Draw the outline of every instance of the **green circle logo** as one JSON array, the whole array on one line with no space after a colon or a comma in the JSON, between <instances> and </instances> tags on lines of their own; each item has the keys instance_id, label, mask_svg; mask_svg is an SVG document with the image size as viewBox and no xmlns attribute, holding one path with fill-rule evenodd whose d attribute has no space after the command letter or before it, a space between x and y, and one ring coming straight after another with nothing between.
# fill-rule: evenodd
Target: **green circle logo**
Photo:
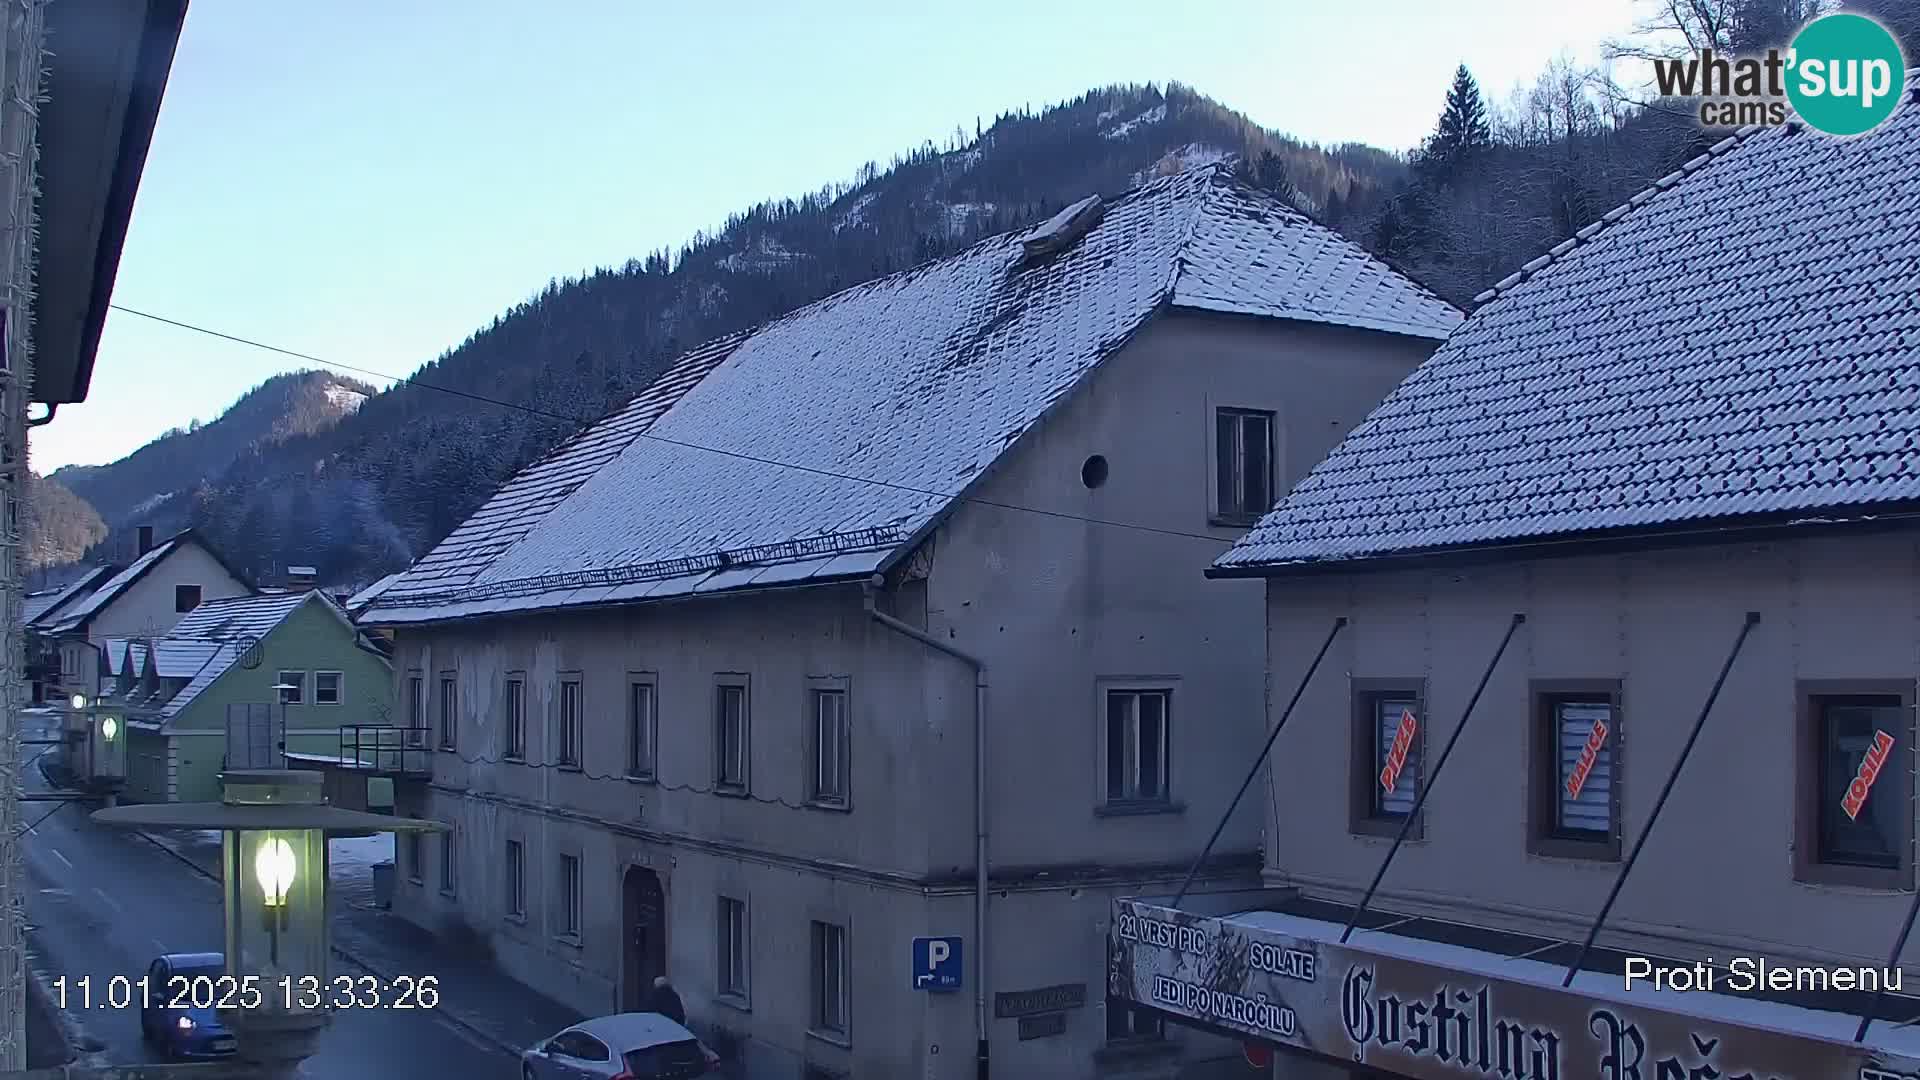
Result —
<instances>
[{"instance_id":1,"label":"green circle logo","mask_svg":"<svg viewBox=\"0 0 1920 1080\"><path fill-rule=\"evenodd\" d=\"M1815 130L1834 136L1854 136L1876 129L1895 111L1905 88L1906 62L1896 37L1876 21L1862 15L1847 13L1824 16L1805 26L1791 43L1787 95L1798 116Z\"/></svg>"}]
</instances>

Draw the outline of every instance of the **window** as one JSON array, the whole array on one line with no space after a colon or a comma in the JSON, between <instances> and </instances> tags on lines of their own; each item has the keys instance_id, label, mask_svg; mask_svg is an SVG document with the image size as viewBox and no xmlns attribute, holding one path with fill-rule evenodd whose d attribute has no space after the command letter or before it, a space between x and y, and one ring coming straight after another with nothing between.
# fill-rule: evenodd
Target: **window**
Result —
<instances>
[{"instance_id":1,"label":"window","mask_svg":"<svg viewBox=\"0 0 1920 1080\"><path fill-rule=\"evenodd\" d=\"M715 741L715 789L721 793L744 794L748 791L749 737L748 690L744 677L724 677L716 688Z\"/></svg>"},{"instance_id":2,"label":"window","mask_svg":"<svg viewBox=\"0 0 1920 1080\"><path fill-rule=\"evenodd\" d=\"M1273 436L1274 412L1223 408L1215 410L1216 520L1231 524L1250 524L1271 509L1274 501Z\"/></svg>"},{"instance_id":3,"label":"window","mask_svg":"<svg viewBox=\"0 0 1920 1080\"><path fill-rule=\"evenodd\" d=\"M559 686L558 705L557 744L555 748L558 764L563 767L577 769L582 765L582 717L583 699L581 678L577 675L563 676Z\"/></svg>"},{"instance_id":4,"label":"window","mask_svg":"<svg viewBox=\"0 0 1920 1080\"><path fill-rule=\"evenodd\" d=\"M717 969L718 975L716 984L721 995L738 999L743 1002L748 999L748 966L749 944L746 901L720 895L717 906L718 938Z\"/></svg>"},{"instance_id":5,"label":"window","mask_svg":"<svg viewBox=\"0 0 1920 1080\"><path fill-rule=\"evenodd\" d=\"M815 920L812 925L812 967L813 971L812 1004L812 1031L842 1040L848 1035L848 1011L846 933L845 927Z\"/></svg>"},{"instance_id":6,"label":"window","mask_svg":"<svg viewBox=\"0 0 1920 1080\"><path fill-rule=\"evenodd\" d=\"M503 695L505 718L504 731L505 739L504 758L524 761L526 741L524 677L516 675L505 679Z\"/></svg>"},{"instance_id":7,"label":"window","mask_svg":"<svg viewBox=\"0 0 1920 1080\"><path fill-rule=\"evenodd\" d=\"M1535 854L1576 858L1619 859L1621 842L1620 793L1622 735L1618 683L1538 681L1533 684L1533 766L1531 770L1530 848Z\"/></svg>"},{"instance_id":8,"label":"window","mask_svg":"<svg viewBox=\"0 0 1920 1080\"><path fill-rule=\"evenodd\" d=\"M276 680L279 702L283 705L300 705L304 703L304 694L306 673L303 671L283 670L278 672Z\"/></svg>"},{"instance_id":9,"label":"window","mask_svg":"<svg viewBox=\"0 0 1920 1080\"><path fill-rule=\"evenodd\" d=\"M343 696L343 673L336 671L319 671L314 673L314 703L318 705L341 705Z\"/></svg>"},{"instance_id":10,"label":"window","mask_svg":"<svg viewBox=\"0 0 1920 1080\"><path fill-rule=\"evenodd\" d=\"M850 793L848 697L845 680L813 680L809 695L811 723L812 763L809 797L817 805L843 809L848 806Z\"/></svg>"},{"instance_id":11,"label":"window","mask_svg":"<svg viewBox=\"0 0 1920 1080\"><path fill-rule=\"evenodd\" d=\"M454 896L457 892L458 867L457 862L457 845L455 834L451 831L440 833L441 843L441 870L440 891L447 896Z\"/></svg>"},{"instance_id":12,"label":"window","mask_svg":"<svg viewBox=\"0 0 1920 1080\"><path fill-rule=\"evenodd\" d=\"M455 672L447 671L439 675L439 745L442 750L454 750L457 745L457 681Z\"/></svg>"},{"instance_id":13,"label":"window","mask_svg":"<svg viewBox=\"0 0 1920 1080\"><path fill-rule=\"evenodd\" d=\"M1421 680L1353 679L1354 732L1352 832L1395 837L1418 799L1424 779L1425 721ZM1424 826L1417 820L1408 831L1409 838L1420 838Z\"/></svg>"},{"instance_id":14,"label":"window","mask_svg":"<svg viewBox=\"0 0 1920 1080\"><path fill-rule=\"evenodd\" d=\"M1797 875L1802 881L1892 890L1912 887L1913 683L1820 681L1801 683L1800 724L1801 760L1798 771L1798 826L1794 849Z\"/></svg>"},{"instance_id":15,"label":"window","mask_svg":"<svg viewBox=\"0 0 1920 1080\"><path fill-rule=\"evenodd\" d=\"M564 938L578 939L580 935L581 919L581 879L579 858L574 855L561 855L560 859L559 880L560 901L558 934Z\"/></svg>"},{"instance_id":16,"label":"window","mask_svg":"<svg viewBox=\"0 0 1920 1080\"><path fill-rule=\"evenodd\" d=\"M409 675L407 689L407 730L405 745L409 747L424 747L426 743L425 729L427 725L424 680L421 674L416 672Z\"/></svg>"},{"instance_id":17,"label":"window","mask_svg":"<svg viewBox=\"0 0 1920 1080\"><path fill-rule=\"evenodd\" d=\"M1171 691L1165 688L1109 690L1105 694L1106 714L1105 754L1106 758L1106 801L1111 804L1165 804L1169 799L1169 711Z\"/></svg>"},{"instance_id":18,"label":"window","mask_svg":"<svg viewBox=\"0 0 1920 1080\"><path fill-rule=\"evenodd\" d=\"M423 884L425 873L424 834L417 831L411 831L404 834L405 848L405 862L409 881L415 884Z\"/></svg>"},{"instance_id":19,"label":"window","mask_svg":"<svg viewBox=\"0 0 1920 1080\"><path fill-rule=\"evenodd\" d=\"M506 892L506 914L511 920L524 921L526 914L526 904L524 870L524 847L522 841L509 839L506 843L505 858Z\"/></svg>"},{"instance_id":20,"label":"window","mask_svg":"<svg viewBox=\"0 0 1920 1080\"><path fill-rule=\"evenodd\" d=\"M202 601L202 586L195 584L181 584L175 586L174 592L176 613L190 612L199 606Z\"/></svg>"},{"instance_id":21,"label":"window","mask_svg":"<svg viewBox=\"0 0 1920 1080\"><path fill-rule=\"evenodd\" d=\"M1107 1037L1108 1041L1151 1040L1163 1039L1165 1035L1164 1021L1160 1014L1152 1010L1109 1000L1106 1007Z\"/></svg>"},{"instance_id":22,"label":"window","mask_svg":"<svg viewBox=\"0 0 1920 1080\"><path fill-rule=\"evenodd\" d=\"M656 774L656 747L657 725L656 683L650 675L630 674L628 689L628 747L627 776L636 779L653 779Z\"/></svg>"},{"instance_id":23,"label":"window","mask_svg":"<svg viewBox=\"0 0 1920 1080\"><path fill-rule=\"evenodd\" d=\"M549 1045L553 1053L577 1060L593 1062L605 1062L611 1060L611 1053L608 1047L599 1040L582 1032L565 1032L553 1039Z\"/></svg>"}]
</instances>

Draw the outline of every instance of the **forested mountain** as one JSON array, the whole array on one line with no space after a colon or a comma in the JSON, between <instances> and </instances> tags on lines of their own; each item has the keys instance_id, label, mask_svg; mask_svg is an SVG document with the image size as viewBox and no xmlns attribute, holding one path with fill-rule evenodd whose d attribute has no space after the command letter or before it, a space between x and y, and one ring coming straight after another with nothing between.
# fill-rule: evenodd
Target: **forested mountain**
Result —
<instances>
[{"instance_id":1,"label":"forested mountain","mask_svg":"<svg viewBox=\"0 0 1920 1080\"><path fill-rule=\"evenodd\" d=\"M103 549L93 553L100 558L130 557L132 528L151 523L161 537L188 525L194 490L224 474L241 456L331 429L376 393L371 386L330 372L313 370L279 374L251 389L211 422L176 428L119 461L100 466L70 466L55 471L29 499L36 502L47 487L84 507L105 525L89 544ZM46 512L64 516L71 512L65 502L47 506Z\"/></svg>"},{"instance_id":2,"label":"forested mountain","mask_svg":"<svg viewBox=\"0 0 1920 1080\"><path fill-rule=\"evenodd\" d=\"M30 574L45 569L75 562L108 535L108 527L94 508L58 481L29 471L26 497L21 504L20 515L22 569Z\"/></svg>"},{"instance_id":3,"label":"forested mountain","mask_svg":"<svg viewBox=\"0 0 1920 1080\"><path fill-rule=\"evenodd\" d=\"M116 466L111 484L86 478L101 470L62 470L59 475L119 527L144 500L197 526L247 571L270 581L288 564L315 565L327 583L356 584L407 564L447 534L508 476L564 437L633 396L685 348L761 322L843 288L958 250L983 235L1040 220L1089 193L1114 194L1163 173L1228 159L1250 181L1279 193L1465 308L1486 287L1621 203L1725 133L1702 131L1683 102L1645 102L1601 74L1558 61L1512 101L1488 102L1466 69L1434 90L1435 134L1404 157L1356 144L1317 148L1262 128L1185 86L1114 86L1041 110L1023 109L857 173L852 181L746 210L676 251L661 250L578 278L559 279L352 414L277 438L237 438L214 453L136 474L127 463L193 434L172 434ZM1613 46L1619 55L1707 45L1726 53L1771 43L1834 0L1690 0L1685 4L1650 3L1651 32ZM1920 30L1920 0L1850 0L1908 35Z\"/></svg>"}]
</instances>

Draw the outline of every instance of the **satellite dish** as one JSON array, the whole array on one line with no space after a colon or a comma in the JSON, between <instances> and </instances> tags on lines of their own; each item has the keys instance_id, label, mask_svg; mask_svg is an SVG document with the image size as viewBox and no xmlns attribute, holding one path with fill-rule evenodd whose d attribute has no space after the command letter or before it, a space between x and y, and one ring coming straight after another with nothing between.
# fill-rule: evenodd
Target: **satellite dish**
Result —
<instances>
[{"instance_id":1,"label":"satellite dish","mask_svg":"<svg viewBox=\"0 0 1920 1080\"><path fill-rule=\"evenodd\" d=\"M239 661L242 667L248 670L257 669L262 661L262 654L258 637L246 636L239 639L238 643L241 649L241 653Z\"/></svg>"}]
</instances>

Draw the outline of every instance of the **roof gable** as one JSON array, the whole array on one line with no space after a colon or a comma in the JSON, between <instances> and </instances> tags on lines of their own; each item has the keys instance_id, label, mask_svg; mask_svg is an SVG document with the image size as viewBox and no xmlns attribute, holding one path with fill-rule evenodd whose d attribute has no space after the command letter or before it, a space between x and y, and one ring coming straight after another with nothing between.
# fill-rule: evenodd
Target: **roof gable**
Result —
<instances>
[{"instance_id":1,"label":"roof gable","mask_svg":"<svg viewBox=\"0 0 1920 1080\"><path fill-rule=\"evenodd\" d=\"M1215 566L1221 573L1578 537L1666 532L1703 525L1795 519L1920 499L1920 109L1911 96L1879 130L1850 140L1778 128L1742 130L1500 284L1464 324Z\"/></svg>"},{"instance_id":2,"label":"roof gable","mask_svg":"<svg viewBox=\"0 0 1920 1080\"><path fill-rule=\"evenodd\" d=\"M367 620L387 624L865 576L922 533L1024 433L1166 304L1402 328L1398 332L1436 335L1460 313L1389 270L1344 270L1345 289L1324 283L1284 290L1280 282L1350 262L1337 248L1357 249L1277 200L1235 185L1221 169L1205 169L1159 180L1112 203L1088 232L1063 251L1029 262L1020 232L991 237L952 257L844 291L744 334L711 343L682 358L641 397L522 472L375 600ZM1265 284L1238 284L1257 272Z\"/></svg>"},{"instance_id":3,"label":"roof gable","mask_svg":"<svg viewBox=\"0 0 1920 1080\"><path fill-rule=\"evenodd\" d=\"M209 545L192 529L187 529L156 545L62 615L48 628L55 633L69 633L83 630L88 622L116 601L134 585L168 560L172 555L190 545L197 547L238 582L251 591L256 589L249 580L237 572L213 547Z\"/></svg>"}]
</instances>

